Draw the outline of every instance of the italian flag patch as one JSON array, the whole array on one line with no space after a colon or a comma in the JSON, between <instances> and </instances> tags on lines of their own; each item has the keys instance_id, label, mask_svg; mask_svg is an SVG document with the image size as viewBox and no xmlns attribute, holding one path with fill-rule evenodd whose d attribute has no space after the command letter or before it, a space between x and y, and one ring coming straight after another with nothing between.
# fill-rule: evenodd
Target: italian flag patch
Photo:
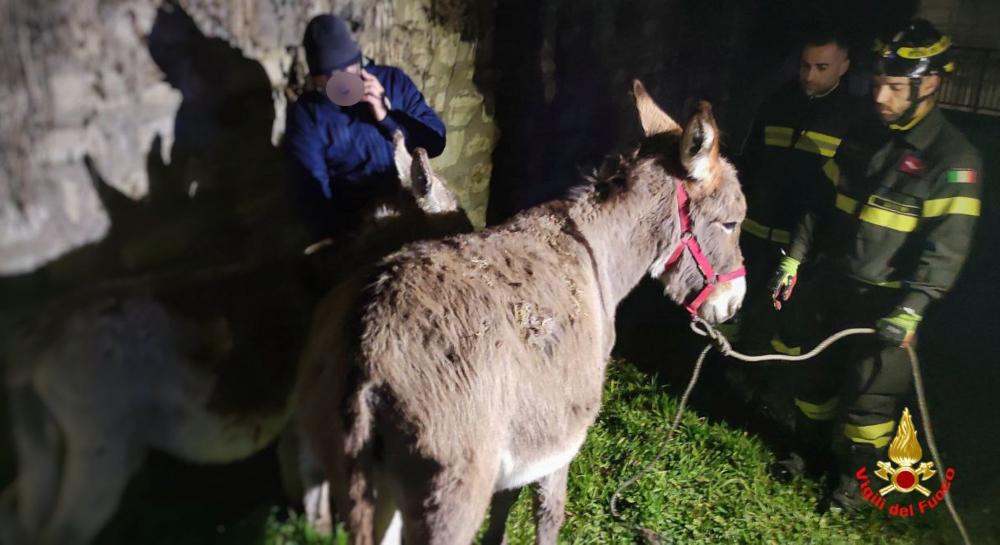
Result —
<instances>
[{"instance_id":1,"label":"italian flag patch","mask_svg":"<svg viewBox=\"0 0 1000 545\"><path fill-rule=\"evenodd\" d=\"M977 172L972 169L952 169L947 172L947 181L950 183L958 183L969 184L976 183L977 179Z\"/></svg>"}]
</instances>

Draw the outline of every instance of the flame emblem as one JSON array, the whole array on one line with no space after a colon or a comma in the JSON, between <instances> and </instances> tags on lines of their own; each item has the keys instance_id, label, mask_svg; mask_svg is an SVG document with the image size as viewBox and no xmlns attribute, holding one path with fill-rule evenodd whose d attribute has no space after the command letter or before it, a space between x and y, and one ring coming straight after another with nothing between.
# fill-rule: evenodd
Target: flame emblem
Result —
<instances>
[{"instance_id":1,"label":"flame emblem","mask_svg":"<svg viewBox=\"0 0 1000 545\"><path fill-rule=\"evenodd\" d=\"M896 434L891 443L888 450L889 459L899 467L894 467L892 463L883 461L878 462L879 469L875 471L876 476L891 483L879 490L880 495L884 496L893 491L908 493L915 490L926 496L930 496L930 490L920 484L933 476L936 472L933 467L933 462L924 462L915 467L922 457L922 450L917 438L917 434L908 408L904 408Z\"/></svg>"}]
</instances>

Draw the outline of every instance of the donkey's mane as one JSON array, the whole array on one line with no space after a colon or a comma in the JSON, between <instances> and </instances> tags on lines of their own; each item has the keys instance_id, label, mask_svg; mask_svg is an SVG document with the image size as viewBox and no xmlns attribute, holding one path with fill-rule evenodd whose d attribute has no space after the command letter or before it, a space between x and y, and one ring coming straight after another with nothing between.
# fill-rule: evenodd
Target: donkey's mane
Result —
<instances>
[{"instance_id":1,"label":"donkey's mane","mask_svg":"<svg viewBox=\"0 0 1000 545\"><path fill-rule=\"evenodd\" d=\"M600 166L582 175L583 182L569 190L567 201L572 204L588 201L597 204L606 202L617 196L628 192L631 188L632 178L628 175L644 163L656 161L665 169L668 175L680 178L686 176L686 171L680 162L678 147L679 142L676 135L664 134L647 138L628 153L608 155Z\"/></svg>"},{"instance_id":2,"label":"donkey's mane","mask_svg":"<svg viewBox=\"0 0 1000 545\"><path fill-rule=\"evenodd\" d=\"M583 183L571 189L568 200L576 202L594 196L597 202L603 202L609 197L614 186L619 186L620 191L627 190L626 183L627 174L636 163L638 159L638 147L627 154L619 154L606 157L600 166L594 169L589 173L583 173Z\"/></svg>"}]
</instances>

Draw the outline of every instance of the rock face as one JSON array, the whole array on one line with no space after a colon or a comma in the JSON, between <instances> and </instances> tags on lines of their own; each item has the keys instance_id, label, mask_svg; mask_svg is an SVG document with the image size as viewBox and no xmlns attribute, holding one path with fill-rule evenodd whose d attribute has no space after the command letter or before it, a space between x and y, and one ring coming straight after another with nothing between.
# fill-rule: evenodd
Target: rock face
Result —
<instances>
[{"instance_id":1,"label":"rock face","mask_svg":"<svg viewBox=\"0 0 1000 545\"><path fill-rule=\"evenodd\" d=\"M380 63L397 65L409 73L450 129L447 151L434 165L451 183L475 222L482 225L495 130L473 78L481 37L488 33L486 10L458 0L357 0L343 3L312 0L57 0L50 2L0 0L5 16L0 39L0 263L0 275L24 274L62 256L52 275L74 275L83 267L104 272L143 271L190 261L250 259L287 251L300 241L296 219L285 203L286 181L278 144L283 134L287 87L300 79L304 57L299 47L306 22L315 14L332 11L352 22L363 51ZM67 256L67 252L98 241L102 242Z\"/></svg>"}]
</instances>

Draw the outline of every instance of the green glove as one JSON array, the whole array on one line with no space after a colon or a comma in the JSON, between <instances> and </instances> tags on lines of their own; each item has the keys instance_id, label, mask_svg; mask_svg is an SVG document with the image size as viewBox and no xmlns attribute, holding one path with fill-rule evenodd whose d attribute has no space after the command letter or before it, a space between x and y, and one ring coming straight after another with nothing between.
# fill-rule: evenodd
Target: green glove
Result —
<instances>
[{"instance_id":1,"label":"green glove","mask_svg":"<svg viewBox=\"0 0 1000 545\"><path fill-rule=\"evenodd\" d=\"M906 307L898 307L888 316L877 321L876 326L878 337L884 342L892 346L905 347L911 343L916 331L918 325L922 317L914 311Z\"/></svg>"},{"instance_id":2,"label":"green glove","mask_svg":"<svg viewBox=\"0 0 1000 545\"><path fill-rule=\"evenodd\" d=\"M773 276L769 286L772 294L772 299L775 309L780 310L783 301L788 301L797 282L797 273L800 262L792 257L784 256L781 260L777 270Z\"/></svg>"}]
</instances>

